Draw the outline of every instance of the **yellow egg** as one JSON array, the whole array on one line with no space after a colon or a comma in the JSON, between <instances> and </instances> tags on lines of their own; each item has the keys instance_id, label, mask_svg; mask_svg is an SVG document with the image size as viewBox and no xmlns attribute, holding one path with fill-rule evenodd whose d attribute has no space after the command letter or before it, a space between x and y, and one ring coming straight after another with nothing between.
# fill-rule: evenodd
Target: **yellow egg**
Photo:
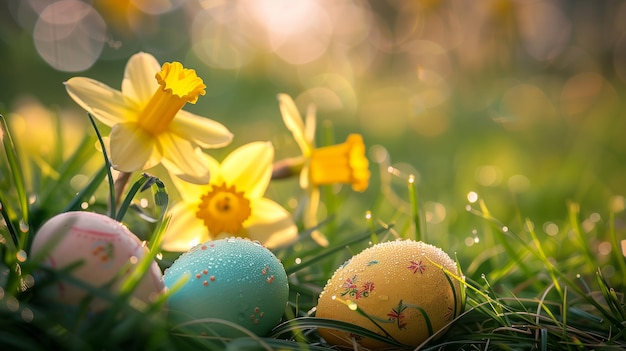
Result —
<instances>
[{"instance_id":1,"label":"yellow egg","mask_svg":"<svg viewBox=\"0 0 626 351\"><path fill-rule=\"evenodd\" d=\"M464 305L458 271L455 262L442 250L426 243L409 240L380 243L371 247L356 255L339 267L328 281L318 301L316 316L320 318L327 318L346 322L363 327L382 336L388 335L403 345L417 346L433 334L447 326L461 311ZM341 330L320 328L319 333L328 342L335 345L351 346L355 342L364 347L372 349L390 347L388 343L352 334Z\"/></svg>"}]
</instances>

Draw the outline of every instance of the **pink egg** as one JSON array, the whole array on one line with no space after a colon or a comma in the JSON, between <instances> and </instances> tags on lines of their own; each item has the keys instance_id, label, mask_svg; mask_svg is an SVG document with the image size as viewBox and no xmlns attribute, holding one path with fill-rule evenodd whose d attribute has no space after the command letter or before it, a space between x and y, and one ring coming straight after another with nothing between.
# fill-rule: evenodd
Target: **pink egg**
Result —
<instances>
[{"instance_id":1,"label":"pink egg","mask_svg":"<svg viewBox=\"0 0 626 351\"><path fill-rule=\"evenodd\" d=\"M67 272L74 278L94 287L99 288L111 283L110 292L119 292L120 284L136 269L137 263L149 252L139 239L122 224L104 215L90 212L67 212L55 216L42 225L34 237L30 254L31 259L43 259L42 264L56 270L62 270L72 265L79 264ZM165 290L163 276L157 264L153 261L132 294L135 298L149 303ZM51 288L46 290L46 298L67 305L78 305L82 299L89 295L90 291L66 279L57 279ZM94 299L89 306L92 312L100 311L108 305L104 299Z\"/></svg>"}]
</instances>

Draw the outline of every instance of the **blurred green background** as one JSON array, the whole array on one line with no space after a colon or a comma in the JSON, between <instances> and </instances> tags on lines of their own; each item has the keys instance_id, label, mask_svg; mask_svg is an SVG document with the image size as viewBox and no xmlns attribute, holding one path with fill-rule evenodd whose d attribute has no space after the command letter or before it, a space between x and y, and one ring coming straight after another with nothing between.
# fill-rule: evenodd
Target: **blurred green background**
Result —
<instances>
[{"instance_id":1,"label":"blurred green background","mask_svg":"<svg viewBox=\"0 0 626 351\"><path fill-rule=\"evenodd\" d=\"M318 142L323 145L330 130L338 143L350 132L364 133L372 166L372 184L365 194L355 194L340 214L364 225L364 212L372 209L375 220L391 223L398 209L407 207L406 185L408 174L416 174L420 202L428 230L427 239L469 259L485 249L473 239L480 234L479 222L465 210L473 192L483 199L498 220L514 228L521 228L525 218L530 218L544 241L565 226L569 202L580 203L584 232L594 234L593 251L608 255L601 226L612 211L617 213L619 235L623 238L624 198L626 191L626 113L624 102L626 79L626 1L488 0L337 1L333 0L254 0L242 1L198 0L93 0L9 0L0 2L0 113L7 115L24 108L26 96L66 115L84 114L66 95L62 82L74 76L87 76L119 89L125 63L132 54L141 50L155 55L160 62L179 61L198 72L207 85L207 94L185 109L224 123L236 135L231 147L211 152L218 157L235 147L254 140L272 140L278 158L298 155L298 149L281 120L275 94L282 92L292 95L303 113L310 102L318 105ZM286 203L297 189L296 182L276 184L271 195ZM387 183L387 164L395 166L395 173ZM67 124L80 123L67 116ZM90 131L85 118L84 131Z\"/></svg>"}]
</instances>

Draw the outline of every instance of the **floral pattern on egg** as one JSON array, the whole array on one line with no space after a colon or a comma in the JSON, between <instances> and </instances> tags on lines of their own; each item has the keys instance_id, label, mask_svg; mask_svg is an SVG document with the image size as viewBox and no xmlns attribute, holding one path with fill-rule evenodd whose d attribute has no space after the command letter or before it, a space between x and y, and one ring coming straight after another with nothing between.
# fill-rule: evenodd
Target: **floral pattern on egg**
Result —
<instances>
[{"instance_id":1,"label":"floral pattern on egg","mask_svg":"<svg viewBox=\"0 0 626 351\"><path fill-rule=\"evenodd\" d=\"M440 249L422 242L406 240L383 243L371 247L356 255L339 267L328 281L319 299L316 313L316 317L335 319L360 326L382 335L390 335L399 343L411 346L416 346L443 328L461 312L463 304L459 279L449 275L458 275L456 263ZM320 327L319 332L326 341L334 345L351 346L355 341L364 347L373 349L389 347L391 345L350 333Z\"/></svg>"},{"instance_id":2,"label":"floral pattern on egg","mask_svg":"<svg viewBox=\"0 0 626 351\"><path fill-rule=\"evenodd\" d=\"M354 299L359 299L364 297L368 297L370 293L374 290L374 283L370 281L367 281L361 285L357 285L358 276L356 275L351 278L347 278L343 284L343 286L345 289L341 294L341 296L348 296L356 298Z\"/></svg>"}]
</instances>

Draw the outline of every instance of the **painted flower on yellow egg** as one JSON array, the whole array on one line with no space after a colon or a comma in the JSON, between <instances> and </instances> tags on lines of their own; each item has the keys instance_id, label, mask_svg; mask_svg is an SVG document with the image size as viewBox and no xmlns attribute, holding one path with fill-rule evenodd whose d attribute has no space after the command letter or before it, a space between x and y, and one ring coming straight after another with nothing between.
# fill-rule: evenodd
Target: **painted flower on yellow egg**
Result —
<instances>
[{"instance_id":1,"label":"painted flower on yellow egg","mask_svg":"<svg viewBox=\"0 0 626 351\"><path fill-rule=\"evenodd\" d=\"M198 183L206 183L209 178L208 168L204 162L201 148L210 148L223 147L231 142L233 136L226 127L215 121L181 110L186 103L195 103L200 95L204 95L206 86L193 69L185 69L180 62L163 63L162 67L152 55L145 53L139 53L132 56L127 63L120 91L90 78L74 77L65 82L66 90L72 99L102 123L112 128L109 137L109 157L114 168L127 173L149 169L159 164L165 166L170 173L188 181Z\"/></svg>"},{"instance_id":2,"label":"painted flower on yellow egg","mask_svg":"<svg viewBox=\"0 0 626 351\"><path fill-rule=\"evenodd\" d=\"M370 178L369 163L365 155L365 148L362 136L358 134L350 134L344 143L340 144L316 148L315 143L315 130L316 120L314 107L310 106L304 121L292 98L285 94L279 94L277 98L284 123L291 132L302 153L300 159L290 160L286 168L300 168L300 186L307 191L308 202L303 215L304 226L311 229L318 225L317 216L317 210L319 206L320 196L319 186L340 183L351 184L353 191L363 192L368 188ZM323 246L327 246L328 242L324 235L318 230L314 230L311 235L317 243Z\"/></svg>"},{"instance_id":3,"label":"painted flower on yellow egg","mask_svg":"<svg viewBox=\"0 0 626 351\"><path fill-rule=\"evenodd\" d=\"M404 304L402 300L400 300L397 306L392 309L387 315L389 321L395 323L398 329L402 330L406 329L407 325L405 318L406 317L404 313L408 306Z\"/></svg>"},{"instance_id":4,"label":"painted flower on yellow egg","mask_svg":"<svg viewBox=\"0 0 626 351\"><path fill-rule=\"evenodd\" d=\"M209 184L199 185L173 179L176 186L183 200L170 209L171 220L164 235L163 250L181 252L189 249L199 243L224 237L237 236L259 241L269 248L277 247L295 240L298 232L289 212L275 202L263 196L271 178L274 149L270 142L253 142L237 148L225 158L221 164L213 158L205 154L203 162L211 171L211 178Z\"/></svg>"}]
</instances>

